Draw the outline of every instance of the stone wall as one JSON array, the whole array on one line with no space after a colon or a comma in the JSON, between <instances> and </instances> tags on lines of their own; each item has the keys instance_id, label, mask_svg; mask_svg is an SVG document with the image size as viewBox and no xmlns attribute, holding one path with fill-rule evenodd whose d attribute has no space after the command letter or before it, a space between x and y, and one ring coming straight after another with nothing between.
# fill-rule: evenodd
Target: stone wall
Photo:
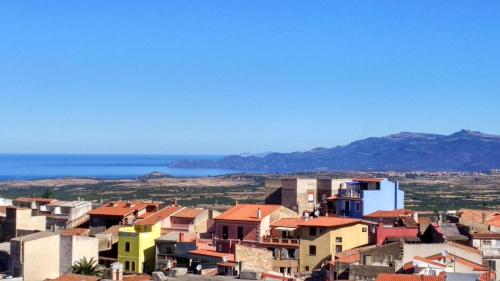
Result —
<instances>
[{"instance_id":1,"label":"stone wall","mask_svg":"<svg viewBox=\"0 0 500 281\"><path fill-rule=\"evenodd\" d=\"M253 247L242 245L237 244L235 247L235 261L241 263L241 271L249 271L268 272L273 270L273 255L272 251L265 249Z\"/></svg>"}]
</instances>

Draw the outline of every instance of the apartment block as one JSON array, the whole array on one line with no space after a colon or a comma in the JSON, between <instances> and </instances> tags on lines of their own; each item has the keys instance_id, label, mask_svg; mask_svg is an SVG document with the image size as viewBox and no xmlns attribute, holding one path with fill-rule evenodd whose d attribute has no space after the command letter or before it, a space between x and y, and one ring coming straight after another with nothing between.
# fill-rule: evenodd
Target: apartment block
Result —
<instances>
[{"instance_id":1,"label":"apartment block","mask_svg":"<svg viewBox=\"0 0 500 281\"><path fill-rule=\"evenodd\" d=\"M63 235L52 232L43 231L15 238L11 240L11 251L10 273L15 277L22 277L26 281L39 281L48 278L55 278L63 274L70 272L72 264L76 261L84 258L98 260L98 240L94 238L90 237L71 235Z\"/></svg>"},{"instance_id":2,"label":"apartment block","mask_svg":"<svg viewBox=\"0 0 500 281\"><path fill-rule=\"evenodd\" d=\"M10 206L6 207L6 216L0 219L0 241L7 241L13 238L40 231L46 230L46 217L42 215L32 215L32 208L25 208Z\"/></svg>"}]
</instances>

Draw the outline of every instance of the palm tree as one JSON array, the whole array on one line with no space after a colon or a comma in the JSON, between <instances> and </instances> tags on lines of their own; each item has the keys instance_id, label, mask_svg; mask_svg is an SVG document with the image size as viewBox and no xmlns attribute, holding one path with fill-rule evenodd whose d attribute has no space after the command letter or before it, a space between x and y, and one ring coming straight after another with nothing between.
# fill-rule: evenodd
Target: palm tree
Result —
<instances>
[{"instance_id":1,"label":"palm tree","mask_svg":"<svg viewBox=\"0 0 500 281\"><path fill-rule=\"evenodd\" d=\"M76 274L87 275L97 276L99 273L97 262L95 261L93 257L88 260L84 256L83 258L75 262L72 266L72 273Z\"/></svg>"}]
</instances>

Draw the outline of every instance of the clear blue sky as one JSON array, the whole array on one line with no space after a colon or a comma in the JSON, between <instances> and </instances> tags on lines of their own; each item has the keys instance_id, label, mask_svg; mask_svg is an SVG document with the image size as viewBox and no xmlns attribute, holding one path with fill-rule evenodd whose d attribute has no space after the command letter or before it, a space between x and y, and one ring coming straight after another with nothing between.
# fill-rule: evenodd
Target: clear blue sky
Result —
<instances>
[{"instance_id":1,"label":"clear blue sky","mask_svg":"<svg viewBox=\"0 0 500 281\"><path fill-rule=\"evenodd\" d=\"M466 128L500 135L500 1L138 1L0 1L0 152L51 153L227 153L306 150L318 146L332 147L365 137L385 135L401 131L429 132L446 134Z\"/></svg>"}]
</instances>

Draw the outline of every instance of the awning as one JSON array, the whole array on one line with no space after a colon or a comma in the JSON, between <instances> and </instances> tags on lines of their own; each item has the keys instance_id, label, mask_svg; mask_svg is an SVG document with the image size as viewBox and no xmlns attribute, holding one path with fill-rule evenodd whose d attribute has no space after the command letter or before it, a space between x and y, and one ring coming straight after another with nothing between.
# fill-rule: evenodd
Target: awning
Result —
<instances>
[{"instance_id":1,"label":"awning","mask_svg":"<svg viewBox=\"0 0 500 281\"><path fill-rule=\"evenodd\" d=\"M297 229L298 228L288 227L278 227L274 228L275 230L288 231L293 231Z\"/></svg>"}]
</instances>

